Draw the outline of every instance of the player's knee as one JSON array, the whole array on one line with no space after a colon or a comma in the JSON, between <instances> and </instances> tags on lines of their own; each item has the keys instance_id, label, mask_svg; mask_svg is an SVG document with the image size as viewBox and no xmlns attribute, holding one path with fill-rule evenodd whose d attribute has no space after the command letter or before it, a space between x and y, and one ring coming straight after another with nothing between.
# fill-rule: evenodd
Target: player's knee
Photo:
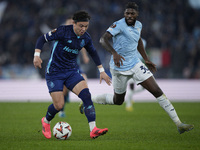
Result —
<instances>
[{"instance_id":1,"label":"player's knee","mask_svg":"<svg viewBox=\"0 0 200 150\"><path fill-rule=\"evenodd\" d=\"M124 101L124 98L122 97L118 97L114 96L114 104L117 105L122 105Z\"/></svg>"},{"instance_id":2,"label":"player's knee","mask_svg":"<svg viewBox=\"0 0 200 150\"><path fill-rule=\"evenodd\" d=\"M114 96L114 104L117 105L122 105L124 101L124 95L126 94L120 94L122 95L116 94Z\"/></svg>"},{"instance_id":3,"label":"player's knee","mask_svg":"<svg viewBox=\"0 0 200 150\"><path fill-rule=\"evenodd\" d=\"M54 103L54 106L56 110L60 111L64 106L64 102L60 102L58 103Z\"/></svg>"}]
</instances>

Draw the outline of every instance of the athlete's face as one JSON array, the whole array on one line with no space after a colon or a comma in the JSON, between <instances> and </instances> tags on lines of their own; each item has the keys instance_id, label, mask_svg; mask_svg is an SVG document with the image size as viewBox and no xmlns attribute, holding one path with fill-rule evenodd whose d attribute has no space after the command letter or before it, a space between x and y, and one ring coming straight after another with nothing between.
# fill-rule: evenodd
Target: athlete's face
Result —
<instances>
[{"instance_id":1,"label":"athlete's face","mask_svg":"<svg viewBox=\"0 0 200 150\"><path fill-rule=\"evenodd\" d=\"M74 31L75 32L77 36L82 36L87 30L89 26L89 22L76 22L75 24L75 21L73 25Z\"/></svg>"},{"instance_id":2,"label":"athlete's face","mask_svg":"<svg viewBox=\"0 0 200 150\"><path fill-rule=\"evenodd\" d=\"M130 26L135 24L136 19L138 16L138 11L134 10L136 9L129 8L124 11L124 15L127 25L129 25Z\"/></svg>"}]
</instances>

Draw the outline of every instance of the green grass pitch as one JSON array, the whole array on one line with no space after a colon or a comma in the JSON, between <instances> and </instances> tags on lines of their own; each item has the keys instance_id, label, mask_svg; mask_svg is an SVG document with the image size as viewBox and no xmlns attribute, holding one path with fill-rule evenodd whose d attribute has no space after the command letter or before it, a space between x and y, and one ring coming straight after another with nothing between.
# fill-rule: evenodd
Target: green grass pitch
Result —
<instances>
[{"instance_id":1,"label":"green grass pitch","mask_svg":"<svg viewBox=\"0 0 200 150\"><path fill-rule=\"evenodd\" d=\"M141 150L200 150L200 103L173 103L174 106L182 122L190 123L195 125L195 128L189 132L179 134L176 127L172 121L162 108L160 107L158 103L134 103L134 112L126 112L124 105L120 106L102 105L95 104L97 128L107 128L109 129L108 133L95 139L91 139L89 135L89 127L85 115L80 114L78 108L79 103L70 103L66 104L65 110L67 117L63 119L58 117L57 114L51 123L51 129L59 121L67 121L72 127L73 131L71 137L67 140L58 140L55 138L47 139L42 135L41 126L41 118L45 115L47 108L50 103L34 103L30 102L24 103L16 103L8 102L10 103L0 102L0 149L3 150L67 150Z\"/></svg>"}]
</instances>

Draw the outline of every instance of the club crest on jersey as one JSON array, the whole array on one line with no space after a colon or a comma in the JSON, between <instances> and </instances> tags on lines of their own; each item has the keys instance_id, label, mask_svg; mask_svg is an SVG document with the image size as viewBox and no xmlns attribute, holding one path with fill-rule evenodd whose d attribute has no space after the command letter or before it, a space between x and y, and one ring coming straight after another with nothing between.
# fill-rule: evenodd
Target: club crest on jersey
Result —
<instances>
[{"instance_id":1,"label":"club crest on jersey","mask_svg":"<svg viewBox=\"0 0 200 150\"><path fill-rule=\"evenodd\" d=\"M80 44L81 47L84 47L85 46L85 42L83 38Z\"/></svg>"}]
</instances>

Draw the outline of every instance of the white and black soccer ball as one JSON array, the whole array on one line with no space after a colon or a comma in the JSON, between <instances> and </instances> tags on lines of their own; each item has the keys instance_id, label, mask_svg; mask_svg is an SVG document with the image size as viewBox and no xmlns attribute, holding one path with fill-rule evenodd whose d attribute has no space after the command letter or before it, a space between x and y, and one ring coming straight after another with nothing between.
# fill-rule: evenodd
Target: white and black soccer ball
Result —
<instances>
[{"instance_id":1,"label":"white and black soccer ball","mask_svg":"<svg viewBox=\"0 0 200 150\"><path fill-rule=\"evenodd\" d=\"M53 134L55 138L59 139L64 140L68 139L71 135L72 133L72 129L70 125L66 122L61 121L61 122L56 123L56 124L53 129Z\"/></svg>"}]
</instances>

